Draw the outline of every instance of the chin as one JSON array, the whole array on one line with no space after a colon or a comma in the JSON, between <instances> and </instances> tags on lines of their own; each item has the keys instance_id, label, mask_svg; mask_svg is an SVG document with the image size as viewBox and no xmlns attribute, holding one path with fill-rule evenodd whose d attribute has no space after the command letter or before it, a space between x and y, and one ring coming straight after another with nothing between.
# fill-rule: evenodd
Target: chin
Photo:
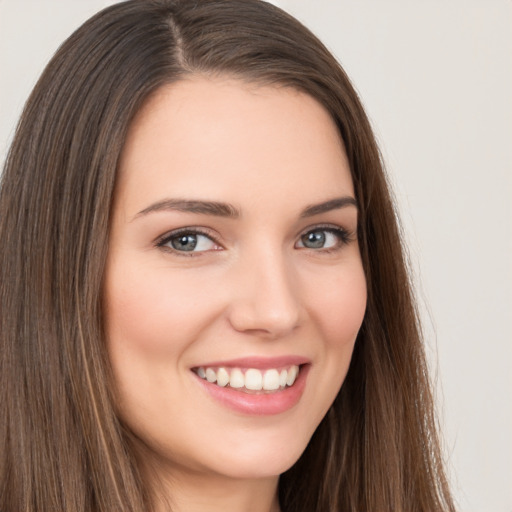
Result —
<instances>
[{"instance_id":1,"label":"chin","mask_svg":"<svg viewBox=\"0 0 512 512\"><path fill-rule=\"evenodd\" d=\"M218 472L230 478L253 479L261 479L277 477L292 467L302 454L306 446L292 447L286 445L272 450L261 450L256 453L256 451L228 458L223 460L222 467L218 467Z\"/></svg>"},{"instance_id":2,"label":"chin","mask_svg":"<svg viewBox=\"0 0 512 512\"><path fill-rule=\"evenodd\" d=\"M174 442L168 445L163 439L161 443L149 443L153 455L166 466L170 476L182 473L209 475L233 479L265 479L277 477L291 468L303 453L309 441L311 427L300 432L298 428L276 428L256 429L252 426L242 430L239 426L231 430L225 427L221 433L214 428L204 431L202 436L196 436L185 439L178 446Z\"/></svg>"}]
</instances>

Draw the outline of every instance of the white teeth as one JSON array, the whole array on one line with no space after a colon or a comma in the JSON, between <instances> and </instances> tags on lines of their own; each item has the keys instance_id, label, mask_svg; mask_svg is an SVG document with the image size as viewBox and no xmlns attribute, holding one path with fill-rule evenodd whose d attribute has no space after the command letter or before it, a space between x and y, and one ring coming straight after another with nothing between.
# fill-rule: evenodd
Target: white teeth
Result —
<instances>
[{"instance_id":1,"label":"white teeth","mask_svg":"<svg viewBox=\"0 0 512 512\"><path fill-rule=\"evenodd\" d=\"M211 383L215 383L223 388L228 385L232 388L237 389L244 388L251 391L274 391L292 386L294 384L299 372L299 366L293 365L286 369L269 369L265 371L250 368L245 371L245 375L240 368L229 369L222 367L216 369L208 367L201 367L197 368L196 372L199 377L206 380Z\"/></svg>"},{"instance_id":2,"label":"white teeth","mask_svg":"<svg viewBox=\"0 0 512 512\"><path fill-rule=\"evenodd\" d=\"M211 368L207 368L206 371L206 380L209 382L214 382L217 380L217 376L215 371L212 369Z\"/></svg>"},{"instance_id":3,"label":"white teeth","mask_svg":"<svg viewBox=\"0 0 512 512\"><path fill-rule=\"evenodd\" d=\"M230 387L238 389L239 388L241 388L245 386L245 381L243 373L239 369L235 369L231 371L230 382Z\"/></svg>"},{"instance_id":4,"label":"white teeth","mask_svg":"<svg viewBox=\"0 0 512 512\"><path fill-rule=\"evenodd\" d=\"M263 389L268 390L276 390L280 387L279 380L279 373L276 369L272 369L265 372L263 379Z\"/></svg>"},{"instance_id":5,"label":"white teeth","mask_svg":"<svg viewBox=\"0 0 512 512\"><path fill-rule=\"evenodd\" d=\"M245 374L245 387L250 390L261 390L263 386L263 378L260 370L254 369L248 369Z\"/></svg>"},{"instance_id":6,"label":"white teeth","mask_svg":"<svg viewBox=\"0 0 512 512\"><path fill-rule=\"evenodd\" d=\"M230 381L230 377L228 373L225 368L220 368L217 372L217 384L222 387L226 386L229 382Z\"/></svg>"},{"instance_id":7,"label":"white teeth","mask_svg":"<svg viewBox=\"0 0 512 512\"><path fill-rule=\"evenodd\" d=\"M292 386L298 374L299 369L298 366L294 365L289 369L286 383L288 386Z\"/></svg>"}]
</instances>

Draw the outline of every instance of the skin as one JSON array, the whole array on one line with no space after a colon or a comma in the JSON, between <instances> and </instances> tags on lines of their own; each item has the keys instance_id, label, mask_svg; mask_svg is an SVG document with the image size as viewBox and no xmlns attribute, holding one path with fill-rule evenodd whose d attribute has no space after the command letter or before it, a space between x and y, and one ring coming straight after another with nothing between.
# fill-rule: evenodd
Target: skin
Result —
<instances>
[{"instance_id":1,"label":"skin","mask_svg":"<svg viewBox=\"0 0 512 512\"><path fill-rule=\"evenodd\" d=\"M346 375L366 304L366 285L357 240L357 207L350 204L305 217L300 213L310 206L341 197L355 197L344 146L329 115L316 100L291 88L259 86L228 78L192 77L160 89L151 97L132 123L122 156L113 212L105 285L107 343L119 394L118 414L147 446L146 462L169 488L176 511L278 511L276 494L279 475L297 460L337 394ZM304 391L298 403L283 413L267 415L244 414L229 408L211 397L191 369L206 363L249 356L274 357L285 355L305 356L310 363ZM229 203L239 211L239 218L150 207L169 198ZM163 237L178 229L192 227L206 230L192 254L157 245ZM324 247L305 247L303 234L311 232L326 236ZM345 229L345 237L324 230Z\"/></svg>"}]
</instances>

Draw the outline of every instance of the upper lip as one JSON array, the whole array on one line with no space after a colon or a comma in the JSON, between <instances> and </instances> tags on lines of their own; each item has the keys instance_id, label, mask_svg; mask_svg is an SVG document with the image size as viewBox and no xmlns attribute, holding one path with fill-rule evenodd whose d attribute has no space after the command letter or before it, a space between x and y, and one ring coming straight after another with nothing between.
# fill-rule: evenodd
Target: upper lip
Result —
<instances>
[{"instance_id":1,"label":"upper lip","mask_svg":"<svg viewBox=\"0 0 512 512\"><path fill-rule=\"evenodd\" d=\"M304 364L308 364L312 361L306 357L295 355L284 355L286 356L270 357L260 357L256 356L250 357L244 357L227 360L210 361L207 363L197 365L193 368L204 367L222 367L243 368L266 369L277 368L295 365L299 366Z\"/></svg>"}]
</instances>

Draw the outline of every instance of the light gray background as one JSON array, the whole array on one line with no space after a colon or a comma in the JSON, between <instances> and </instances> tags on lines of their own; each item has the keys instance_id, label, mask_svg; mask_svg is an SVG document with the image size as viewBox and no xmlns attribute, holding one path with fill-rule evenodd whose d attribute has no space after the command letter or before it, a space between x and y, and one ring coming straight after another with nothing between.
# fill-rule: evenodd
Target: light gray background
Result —
<instances>
[{"instance_id":1,"label":"light gray background","mask_svg":"<svg viewBox=\"0 0 512 512\"><path fill-rule=\"evenodd\" d=\"M512 2L508 0L275 0L277 4L294 14L315 32L339 58L360 93L380 141L401 210L425 322L428 350L436 383L447 458L454 492L462 512L512 512L512 204ZM0 0L0 163L4 158L21 108L42 69L56 48L82 21L114 0Z\"/></svg>"}]
</instances>

